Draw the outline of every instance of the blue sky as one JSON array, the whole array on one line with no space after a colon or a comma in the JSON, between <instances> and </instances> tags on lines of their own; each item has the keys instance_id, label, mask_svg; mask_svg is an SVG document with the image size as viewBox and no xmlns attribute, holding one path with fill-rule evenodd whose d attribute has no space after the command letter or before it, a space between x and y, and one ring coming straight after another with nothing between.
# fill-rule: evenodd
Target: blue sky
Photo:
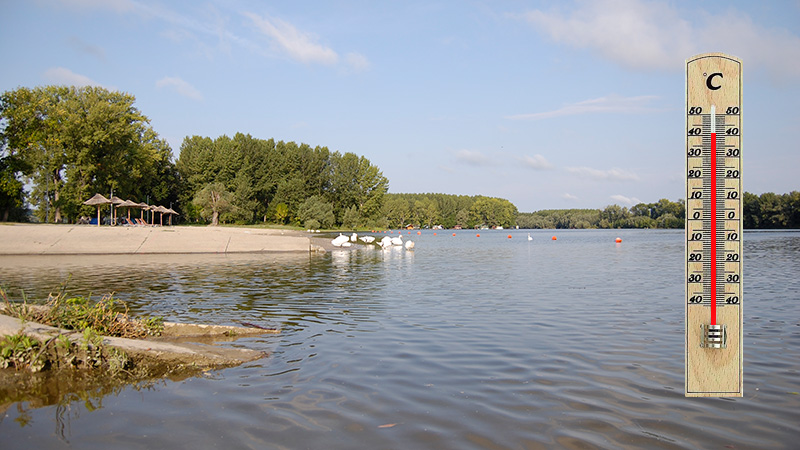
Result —
<instances>
[{"instance_id":1,"label":"blue sky","mask_svg":"<svg viewBox=\"0 0 800 450\"><path fill-rule=\"evenodd\" d=\"M390 192L434 192L509 198L522 212L553 208L595 208L684 197L684 63L689 56L707 52L725 52L741 58L744 64L743 138L743 182L746 191L786 193L800 188L800 0L766 1L660 1L638 0L578 1L297 1L3 0L0 21L0 91L51 84L96 85L131 93L155 130L169 142L177 159L184 136L247 133L259 138L301 142L366 156L390 180Z\"/></svg>"}]
</instances>

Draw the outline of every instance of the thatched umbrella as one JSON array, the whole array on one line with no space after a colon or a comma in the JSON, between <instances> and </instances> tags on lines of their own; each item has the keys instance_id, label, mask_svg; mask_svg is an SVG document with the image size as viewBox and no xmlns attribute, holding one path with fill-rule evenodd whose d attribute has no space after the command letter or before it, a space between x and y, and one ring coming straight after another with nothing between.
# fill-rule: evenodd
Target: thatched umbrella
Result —
<instances>
[{"instance_id":1,"label":"thatched umbrella","mask_svg":"<svg viewBox=\"0 0 800 450\"><path fill-rule=\"evenodd\" d=\"M144 211L149 209L149 205L146 203L143 202L138 204L141 209L141 213L140 218L142 221L146 221L144 219Z\"/></svg>"},{"instance_id":2,"label":"thatched umbrella","mask_svg":"<svg viewBox=\"0 0 800 450\"><path fill-rule=\"evenodd\" d=\"M170 214L169 219L169 223L170 227L172 225L171 220L172 216L175 215L179 215L178 213L171 208L167 208L167 213Z\"/></svg>"},{"instance_id":3,"label":"thatched umbrella","mask_svg":"<svg viewBox=\"0 0 800 450\"><path fill-rule=\"evenodd\" d=\"M133 208L141 208L140 204L129 200L125 200L124 202L116 206L120 207L124 207L128 208L128 219L130 222L130 209Z\"/></svg>"},{"instance_id":4,"label":"thatched umbrella","mask_svg":"<svg viewBox=\"0 0 800 450\"><path fill-rule=\"evenodd\" d=\"M163 206L158 206L153 208L153 210L160 213L160 225L163 226L163 214L168 213L168 209Z\"/></svg>"},{"instance_id":5,"label":"thatched umbrella","mask_svg":"<svg viewBox=\"0 0 800 450\"><path fill-rule=\"evenodd\" d=\"M111 195L113 196L109 199L112 204L118 206L125 202L126 201L116 196ZM112 214L111 221L112 219L112 224L116 225L116 219L117 215L113 212L113 208L112 210Z\"/></svg>"},{"instance_id":6,"label":"thatched umbrella","mask_svg":"<svg viewBox=\"0 0 800 450\"><path fill-rule=\"evenodd\" d=\"M97 192L92 198L82 203L86 205L93 205L97 206L98 216L98 225L99 227L101 222L100 219L100 206L103 205L110 204L113 202Z\"/></svg>"}]
</instances>

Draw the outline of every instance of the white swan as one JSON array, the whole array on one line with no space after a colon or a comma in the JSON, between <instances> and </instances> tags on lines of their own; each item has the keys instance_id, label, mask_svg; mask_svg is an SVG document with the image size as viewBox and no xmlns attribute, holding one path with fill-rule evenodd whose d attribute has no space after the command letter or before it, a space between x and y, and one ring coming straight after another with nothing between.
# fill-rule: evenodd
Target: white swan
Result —
<instances>
[{"instance_id":1,"label":"white swan","mask_svg":"<svg viewBox=\"0 0 800 450\"><path fill-rule=\"evenodd\" d=\"M353 242L357 242L358 237L356 233L353 233L350 238L350 241Z\"/></svg>"},{"instance_id":2,"label":"white swan","mask_svg":"<svg viewBox=\"0 0 800 450\"><path fill-rule=\"evenodd\" d=\"M405 242L404 246L406 250L413 250L415 246L415 245L414 241L409 241Z\"/></svg>"},{"instance_id":3,"label":"white swan","mask_svg":"<svg viewBox=\"0 0 800 450\"><path fill-rule=\"evenodd\" d=\"M528 240L531 241L533 240L532 235L531 237L530 233L528 233Z\"/></svg>"},{"instance_id":4,"label":"white swan","mask_svg":"<svg viewBox=\"0 0 800 450\"><path fill-rule=\"evenodd\" d=\"M361 241L368 244L372 243L375 241L375 237L371 236L364 236L360 237Z\"/></svg>"},{"instance_id":5,"label":"white swan","mask_svg":"<svg viewBox=\"0 0 800 450\"><path fill-rule=\"evenodd\" d=\"M391 238L391 244L397 246L401 246L403 245L402 236L398 236L398 237Z\"/></svg>"},{"instance_id":6,"label":"white swan","mask_svg":"<svg viewBox=\"0 0 800 450\"><path fill-rule=\"evenodd\" d=\"M345 243L349 241L349 237L345 235L340 234L340 235L333 239L331 242L335 247L342 247L344 243Z\"/></svg>"}]
</instances>

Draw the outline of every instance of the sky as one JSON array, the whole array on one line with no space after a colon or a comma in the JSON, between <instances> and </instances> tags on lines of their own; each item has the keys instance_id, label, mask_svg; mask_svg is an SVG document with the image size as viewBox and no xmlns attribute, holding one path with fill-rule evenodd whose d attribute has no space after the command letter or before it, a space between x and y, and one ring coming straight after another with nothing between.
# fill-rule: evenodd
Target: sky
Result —
<instances>
[{"instance_id":1,"label":"sky","mask_svg":"<svg viewBox=\"0 0 800 450\"><path fill-rule=\"evenodd\" d=\"M365 156L389 178L389 193L438 193L500 197L510 200L522 212L568 208L599 208L682 199L685 194L685 59L700 53L723 52L743 60L742 146L744 190L757 194L800 189L800 0L658 1L642 0L554 1L383 1L129 0L0 0L0 92L43 85L93 85L130 93L156 132L168 141L177 160L184 137L249 134L256 138L292 141Z\"/></svg>"}]
</instances>

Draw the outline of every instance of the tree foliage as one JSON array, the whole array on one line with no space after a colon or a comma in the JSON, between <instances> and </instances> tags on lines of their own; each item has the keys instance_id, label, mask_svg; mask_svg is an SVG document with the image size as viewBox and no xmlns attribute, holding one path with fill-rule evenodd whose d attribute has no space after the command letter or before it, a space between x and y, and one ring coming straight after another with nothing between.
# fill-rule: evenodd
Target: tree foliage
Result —
<instances>
[{"instance_id":1,"label":"tree foliage","mask_svg":"<svg viewBox=\"0 0 800 450\"><path fill-rule=\"evenodd\" d=\"M747 229L775 229L800 228L800 191L793 191L786 194L779 195L771 192L764 193L759 196L745 191L743 198L743 226Z\"/></svg>"},{"instance_id":2,"label":"tree foliage","mask_svg":"<svg viewBox=\"0 0 800 450\"><path fill-rule=\"evenodd\" d=\"M19 174L33 186L27 201L35 208L36 217L41 221L50 222L73 221L80 215L92 212L82 202L98 192L109 193L112 189L116 195L137 201L166 202L177 189L177 175L171 162L171 151L166 141L162 140L149 125L148 120L134 105L135 99L132 95L94 87L45 86L31 89L22 87L0 95L0 117L3 121L2 142L6 155L14 160Z\"/></svg>"},{"instance_id":3,"label":"tree foliage","mask_svg":"<svg viewBox=\"0 0 800 450\"><path fill-rule=\"evenodd\" d=\"M335 223L335 218L333 205L322 198L322 196L314 195L305 200L298 208L298 220L308 229L331 228Z\"/></svg>"},{"instance_id":4,"label":"tree foliage","mask_svg":"<svg viewBox=\"0 0 800 450\"><path fill-rule=\"evenodd\" d=\"M188 199L210 182L221 183L231 194L235 211L222 216L223 220L245 223L273 220L301 225L312 218L321 224L341 225L346 217L358 223L377 220L381 210L383 197L388 187L388 181L377 167L364 157L349 153L332 152L325 147L311 147L307 144L259 139L238 132L233 138L222 136L215 139L197 136L184 138L176 166L184 182L183 198ZM320 203L332 205L334 216L333 222L327 214L311 217L309 208L316 211ZM315 196L314 201L301 210L301 206Z\"/></svg>"},{"instance_id":5,"label":"tree foliage","mask_svg":"<svg viewBox=\"0 0 800 450\"><path fill-rule=\"evenodd\" d=\"M592 209L547 210L530 213L522 213L518 215L518 223L521 228L552 228L559 229L582 228L684 228L685 210L684 201L673 202L666 199L662 199L655 203L639 203L629 209L618 205L610 205L601 210Z\"/></svg>"},{"instance_id":6,"label":"tree foliage","mask_svg":"<svg viewBox=\"0 0 800 450\"><path fill-rule=\"evenodd\" d=\"M0 156L0 221L19 220L23 219L23 212L24 192L22 182L16 177L12 158Z\"/></svg>"},{"instance_id":7,"label":"tree foliage","mask_svg":"<svg viewBox=\"0 0 800 450\"><path fill-rule=\"evenodd\" d=\"M487 227L511 227L516 225L517 209L509 200L499 198L479 196L463 196L434 193L424 194L386 194L381 214L387 219L389 227L403 227L410 225L419 228L431 228L437 225L447 228L460 227L464 228Z\"/></svg>"},{"instance_id":8,"label":"tree foliage","mask_svg":"<svg viewBox=\"0 0 800 450\"><path fill-rule=\"evenodd\" d=\"M194 196L193 202L197 207L203 218L210 221L211 226L218 226L220 214L226 213L234 209L232 202L232 194L226 190L222 183L214 182L206 185L198 192Z\"/></svg>"}]
</instances>

